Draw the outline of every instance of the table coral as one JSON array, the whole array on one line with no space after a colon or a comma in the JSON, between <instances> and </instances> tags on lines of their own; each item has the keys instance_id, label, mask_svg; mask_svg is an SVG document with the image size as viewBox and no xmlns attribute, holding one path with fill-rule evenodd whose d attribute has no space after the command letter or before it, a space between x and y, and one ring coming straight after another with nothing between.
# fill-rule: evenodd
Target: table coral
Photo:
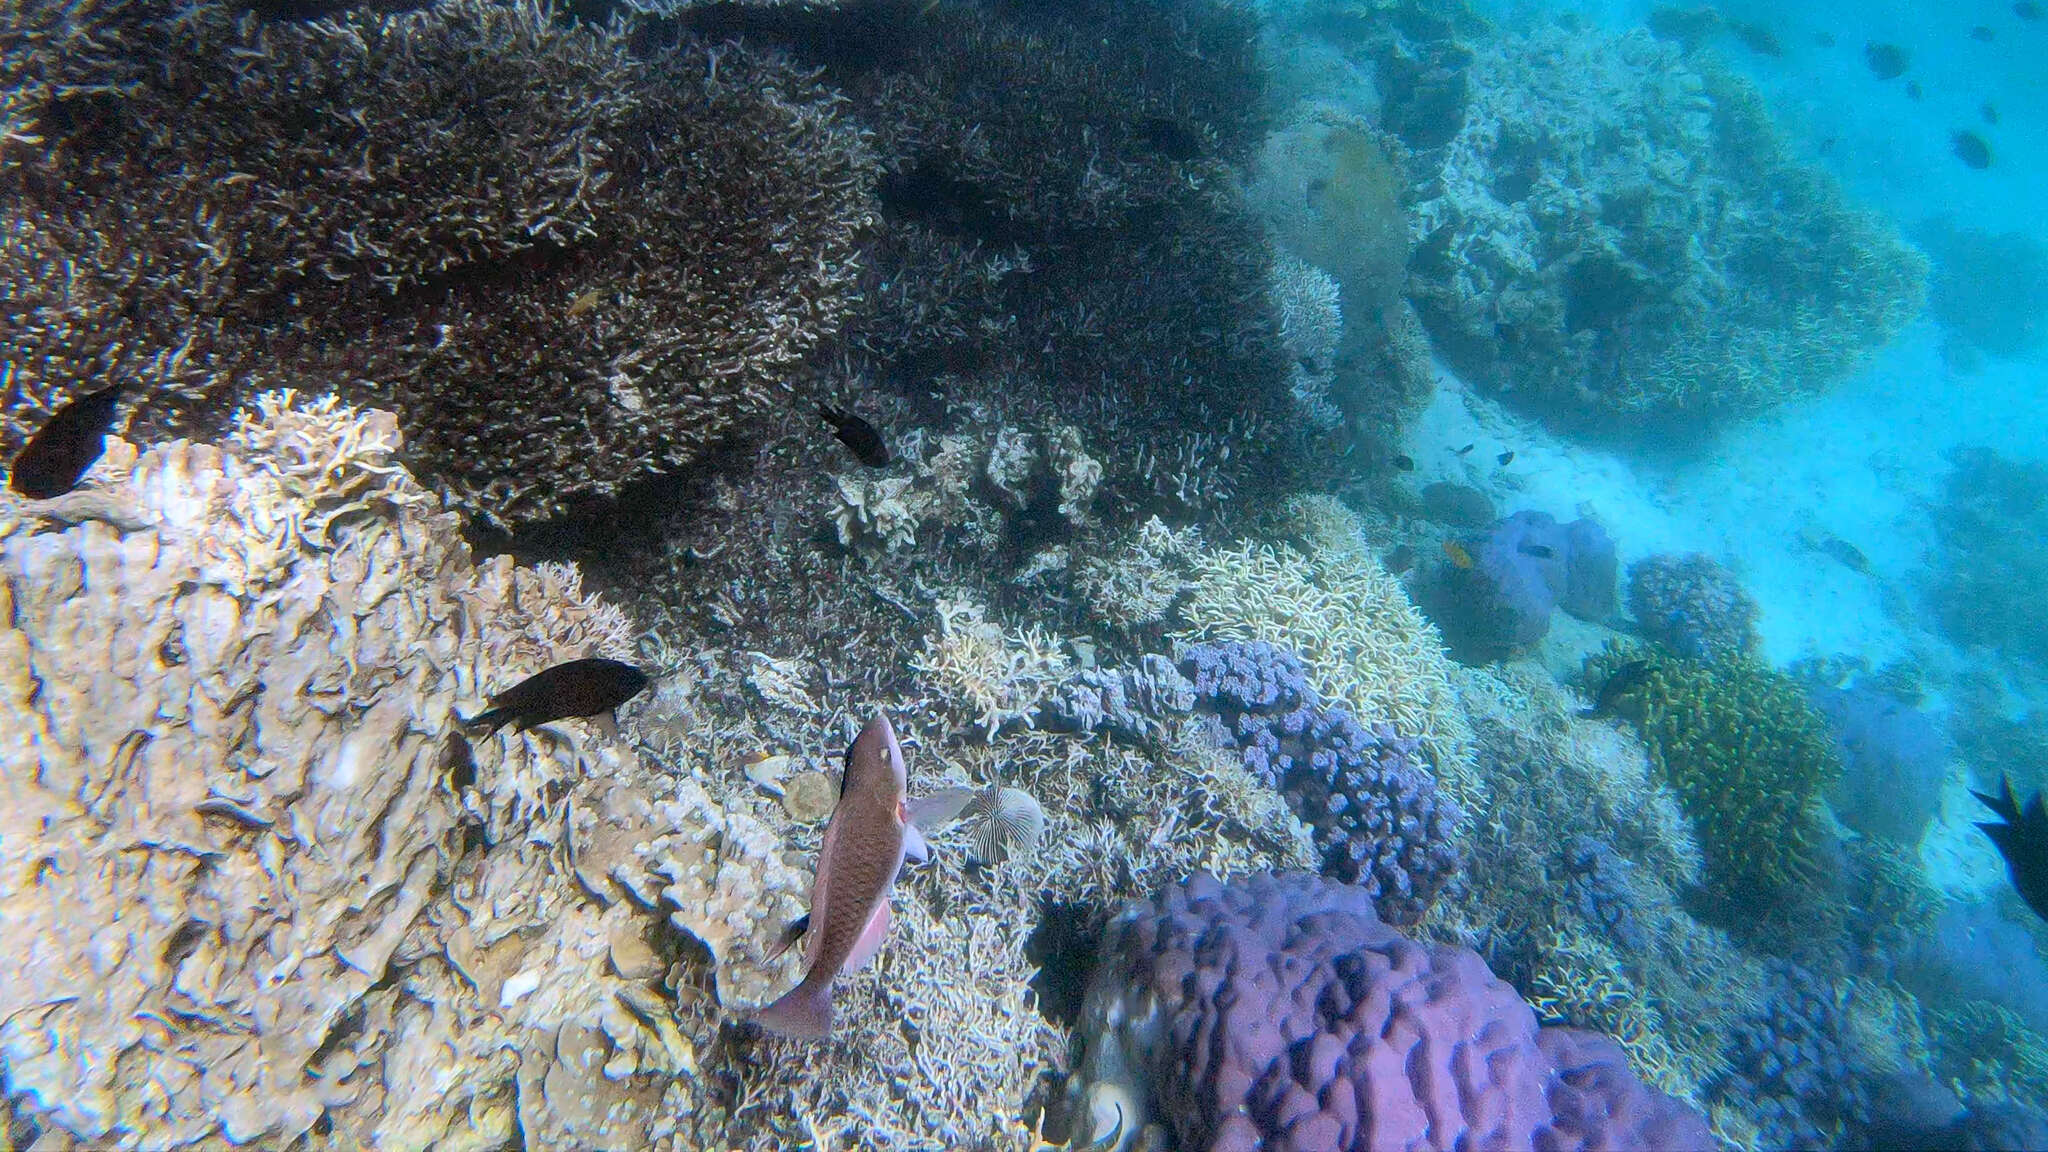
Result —
<instances>
[{"instance_id":1,"label":"table coral","mask_svg":"<svg viewBox=\"0 0 2048 1152\"><path fill-rule=\"evenodd\" d=\"M1415 208L1418 238L1410 291L1446 359L1481 381L1576 425L1609 431L1684 430L1818 391L1851 369L1910 321L1925 300L1926 261L1875 215L1851 205L1831 179L1792 157L1751 86L1637 30L1616 35L1586 28L1548 27L1480 42L1468 72L1469 105L1438 171L1418 173L1431 191Z\"/></svg>"},{"instance_id":2,"label":"table coral","mask_svg":"<svg viewBox=\"0 0 2048 1152\"><path fill-rule=\"evenodd\" d=\"M657 772L575 721L470 742L459 720L506 682L573 655L626 654L628 627L619 612L581 591L574 568L473 562L456 524L396 462L401 442L390 414L266 395L224 448L182 441L140 452L116 440L79 494L100 502L0 500L0 643L8 721L0 727L0 832L5 920L21 934L11 978L0 991L0 1045L16 1105L39 1126L103 1146L170 1148L220 1143L407 1148L529 1140L597 1148L656 1147L702 1096L696 1061L712 1033L661 976L683 961L689 936L714 953L710 984L727 1004L760 1003L780 974L762 954L803 890L758 822L720 808L693 779Z\"/></svg>"},{"instance_id":3,"label":"table coral","mask_svg":"<svg viewBox=\"0 0 2048 1152\"><path fill-rule=\"evenodd\" d=\"M1413 943L1380 922L1361 889L1302 874L1258 874L1227 884L1202 874L1131 905L1112 922L1087 996L1077 1094L1085 1098L1095 1085L1119 1085L1140 1111L1126 1125L1157 1121L1169 1126L1183 1147L1339 1152L1496 1146L1574 1149L1712 1146L1701 1116L1637 1080L1610 1040L1569 1029L1539 1029L1529 1007L1470 950Z\"/></svg>"}]
</instances>

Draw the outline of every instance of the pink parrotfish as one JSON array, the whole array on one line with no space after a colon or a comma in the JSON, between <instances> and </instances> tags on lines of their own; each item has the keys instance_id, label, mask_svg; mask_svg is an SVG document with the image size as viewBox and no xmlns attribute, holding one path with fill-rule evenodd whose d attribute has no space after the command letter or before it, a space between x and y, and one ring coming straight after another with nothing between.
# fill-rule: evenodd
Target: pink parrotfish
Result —
<instances>
[{"instance_id":1,"label":"pink parrotfish","mask_svg":"<svg viewBox=\"0 0 2048 1152\"><path fill-rule=\"evenodd\" d=\"M889 893L905 859L923 862L929 854L906 794L907 780L903 754L888 718L879 714L861 732L846 753L840 796L825 832L814 879L810 914L798 926L807 936L807 971L802 983L759 1013L758 1020L769 1031L796 1038L821 1040L830 1034L832 1019L831 990L837 977L858 971L879 952L891 924Z\"/></svg>"}]
</instances>

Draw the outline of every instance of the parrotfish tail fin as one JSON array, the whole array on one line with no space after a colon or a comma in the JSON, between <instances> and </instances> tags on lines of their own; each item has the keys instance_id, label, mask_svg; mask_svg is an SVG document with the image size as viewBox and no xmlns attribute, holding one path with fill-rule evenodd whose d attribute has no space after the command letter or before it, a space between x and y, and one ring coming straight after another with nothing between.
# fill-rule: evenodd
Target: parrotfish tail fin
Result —
<instances>
[{"instance_id":1,"label":"parrotfish tail fin","mask_svg":"<svg viewBox=\"0 0 2048 1152\"><path fill-rule=\"evenodd\" d=\"M831 987L830 981L813 982L808 979L756 1015L757 1022L767 1030L789 1038L807 1040L823 1040L829 1036L832 1024Z\"/></svg>"},{"instance_id":2,"label":"parrotfish tail fin","mask_svg":"<svg viewBox=\"0 0 2048 1152\"><path fill-rule=\"evenodd\" d=\"M906 823L904 829L905 834L904 845L904 856L907 862L919 864L927 863L931 855L929 844L915 823Z\"/></svg>"}]
</instances>

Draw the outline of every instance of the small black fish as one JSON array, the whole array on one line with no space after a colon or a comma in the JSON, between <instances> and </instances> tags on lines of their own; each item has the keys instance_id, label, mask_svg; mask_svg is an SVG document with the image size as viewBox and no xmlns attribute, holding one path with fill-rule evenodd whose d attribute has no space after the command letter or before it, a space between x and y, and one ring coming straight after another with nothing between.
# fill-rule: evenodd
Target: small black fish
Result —
<instances>
[{"instance_id":1,"label":"small black fish","mask_svg":"<svg viewBox=\"0 0 2048 1152\"><path fill-rule=\"evenodd\" d=\"M1136 126L1137 136L1155 150L1173 160L1185 162L1200 158L1205 149L1205 142L1200 132L1189 125L1170 117L1154 116L1141 119Z\"/></svg>"},{"instance_id":2,"label":"small black fish","mask_svg":"<svg viewBox=\"0 0 2048 1152\"><path fill-rule=\"evenodd\" d=\"M2001 819L2003 823L1981 822L1976 825L1987 833L2007 863L2010 878L2018 894L2036 914L2048 920L2048 811L2038 790L2023 810L2017 802L2008 777L2001 775L2001 792L1997 797L1971 792Z\"/></svg>"},{"instance_id":3,"label":"small black fish","mask_svg":"<svg viewBox=\"0 0 2048 1152\"><path fill-rule=\"evenodd\" d=\"M2012 5L2012 10L2017 17L2023 20L2032 21L2041 19L2041 8L2032 0L2020 0Z\"/></svg>"},{"instance_id":4,"label":"small black fish","mask_svg":"<svg viewBox=\"0 0 2048 1152\"><path fill-rule=\"evenodd\" d=\"M1416 467L1415 462L1412 458L1404 454L1397 454L1392 459L1392 464L1397 470L1405 472L1413 471Z\"/></svg>"},{"instance_id":5,"label":"small black fish","mask_svg":"<svg viewBox=\"0 0 2048 1152\"><path fill-rule=\"evenodd\" d=\"M1888 80L1898 77L1908 70L1909 58L1905 50L1896 44L1877 42L1868 42L1864 51L1866 64L1879 80Z\"/></svg>"},{"instance_id":6,"label":"small black fish","mask_svg":"<svg viewBox=\"0 0 2048 1152\"><path fill-rule=\"evenodd\" d=\"M820 413L823 419L834 428L834 437L843 444L865 465L875 468L887 467L894 458L881 435L868 421L852 413L836 410L828 406L820 406Z\"/></svg>"},{"instance_id":7,"label":"small black fish","mask_svg":"<svg viewBox=\"0 0 2048 1152\"><path fill-rule=\"evenodd\" d=\"M1869 562L1862 552L1847 541L1831 536L1820 541L1816 546L1820 551L1853 570L1860 573L1869 573Z\"/></svg>"},{"instance_id":8,"label":"small black fish","mask_svg":"<svg viewBox=\"0 0 2048 1152\"><path fill-rule=\"evenodd\" d=\"M1638 659L1622 664L1613 671L1599 689L1594 704L1580 712L1580 717L1589 718L1611 714L1616 704L1624 697L1642 685L1647 678L1650 670L1650 660Z\"/></svg>"},{"instance_id":9,"label":"small black fish","mask_svg":"<svg viewBox=\"0 0 2048 1152\"><path fill-rule=\"evenodd\" d=\"M1972 28L1969 34L1972 39L1979 42L1992 42L1995 38L1995 31L1987 25L1977 25Z\"/></svg>"},{"instance_id":10,"label":"small black fish","mask_svg":"<svg viewBox=\"0 0 2048 1152\"><path fill-rule=\"evenodd\" d=\"M647 687L649 676L631 665L600 657L589 657L549 667L491 698L488 710L466 722L468 726L481 726L488 735L510 722L520 731L569 717L588 717L609 713Z\"/></svg>"},{"instance_id":11,"label":"small black fish","mask_svg":"<svg viewBox=\"0 0 2048 1152\"><path fill-rule=\"evenodd\" d=\"M1783 56L1783 47L1777 37L1767 28L1759 24L1729 20L1726 25L1730 32L1749 50L1760 55L1776 58Z\"/></svg>"},{"instance_id":12,"label":"small black fish","mask_svg":"<svg viewBox=\"0 0 2048 1152\"><path fill-rule=\"evenodd\" d=\"M1416 559L1416 552L1413 546L1408 544L1396 545L1384 556L1383 563L1390 574L1396 576L1403 575L1413 567Z\"/></svg>"},{"instance_id":13,"label":"small black fish","mask_svg":"<svg viewBox=\"0 0 2048 1152\"><path fill-rule=\"evenodd\" d=\"M1468 455L1476 448L1476 444L1469 443L1463 447L1456 450L1454 454L1461 457Z\"/></svg>"},{"instance_id":14,"label":"small black fish","mask_svg":"<svg viewBox=\"0 0 2048 1152\"><path fill-rule=\"evenodd\" d=\"M1909 99L1918 100L1922 99L1923 95L1923 90L1917 81L1908 81L1904 87L1904 91Z\"/></svg>"},{"instance_id":15,"label":"small black fish","mask_svg":"<svg viewBox=\"0 0 2048 1152\"><path fill-rule=\"evenodd\" d=\"M1497 457L1497 461L1499 465L1504 467L1512 463L1515 458L1515 452L1512 450L1507 450L1500 453Z\"/></svg>"},{"instance_id":16,"label":"small black fish","mask_svg":"<svg viewBox=\"0 0 2048 1152\"><path fill-rule=\"evenodd\" d=\"M49 499L69 493L103 453L105 437L112 427L123 385L117 382L97 391L82 394L63 404L20 450L10 467L10 488L28 499Z\"/></svg>"},{"instance_id":17,"label":"small black fish","mask_svg":"<svg viewBox=\"0 0 2048 1152\"><path fill-rule=\"evenodd\" d=\"M1534 543L1524 542L1517 545L1517 552L1538 559L1548 560L1554 558L1555 552L1550 546Z\"/></svg>"},{"instance_id":18,"label":"small black fish","mask_svg":"<svg viewBox=\"0 0 2048 1152\"><path fill-rule=\"evenodd\" d=\"M1987 125L1996 126L1999 122L1999 115L1995 105L1986 100L1980 107L1980 115Z\"/></svg>"},{"instance_id":19,"label":"small black fish","mask_svg":"<svg viewBox=\"0 0 2048 1152\"><path fill-rule=\"evenodd\" d=\"M1952 148L1958 159L1968 167L1975 170L1983 170L1990 166L1992 158L1988 144L1979 134L1969 130L1962 130L1954 133L1952 139Z\"/></svg>"},{"instance_id":20,"label":"small black fish","mask_svg":"<svg viewBox=\"0 0 2048 1152\"><path fill-rule=\"evenodd\" d=\"M1813 34L1813 41L1816 46L1823 48L1833 48L1837 42L1835 37L1830 33L1822 31Z\"/></svg>"}]
</instances>

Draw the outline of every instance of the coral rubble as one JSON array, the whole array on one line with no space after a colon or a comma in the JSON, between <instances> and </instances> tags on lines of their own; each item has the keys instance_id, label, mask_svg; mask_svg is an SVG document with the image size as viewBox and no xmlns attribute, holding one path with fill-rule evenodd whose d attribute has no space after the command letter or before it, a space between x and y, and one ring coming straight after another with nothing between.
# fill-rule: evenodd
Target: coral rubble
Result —
<instances>
[{"instance_id":1,"label":"coral rubble","mask_svg":"<svg viewBox=\"0 0 2048 1152\"><path fill-rule=\"evenodd\" d=\"M574 568L472 562L449 516L402 469L391 415L265 395L222 449L181 441L140 453L117 442L80 500L0 504L0 574L10 718L4 729L6 919L22 936L0 1006L8 1088L32 1100L35 1122L86 1141L163 1148L227 1141L429 1148L454 1138L648 1148L696 1106L698 1060L712 1038L701 1003L672 978L705 953L713 1002L757 1004L780 976L762 950L803 889L762 824L724 809L692 777L667 775L573 722L470 742L458 717L507 681L574 654L624 654L629 632L618 610L580 592Z\"/></svg>"}]
</instances>

